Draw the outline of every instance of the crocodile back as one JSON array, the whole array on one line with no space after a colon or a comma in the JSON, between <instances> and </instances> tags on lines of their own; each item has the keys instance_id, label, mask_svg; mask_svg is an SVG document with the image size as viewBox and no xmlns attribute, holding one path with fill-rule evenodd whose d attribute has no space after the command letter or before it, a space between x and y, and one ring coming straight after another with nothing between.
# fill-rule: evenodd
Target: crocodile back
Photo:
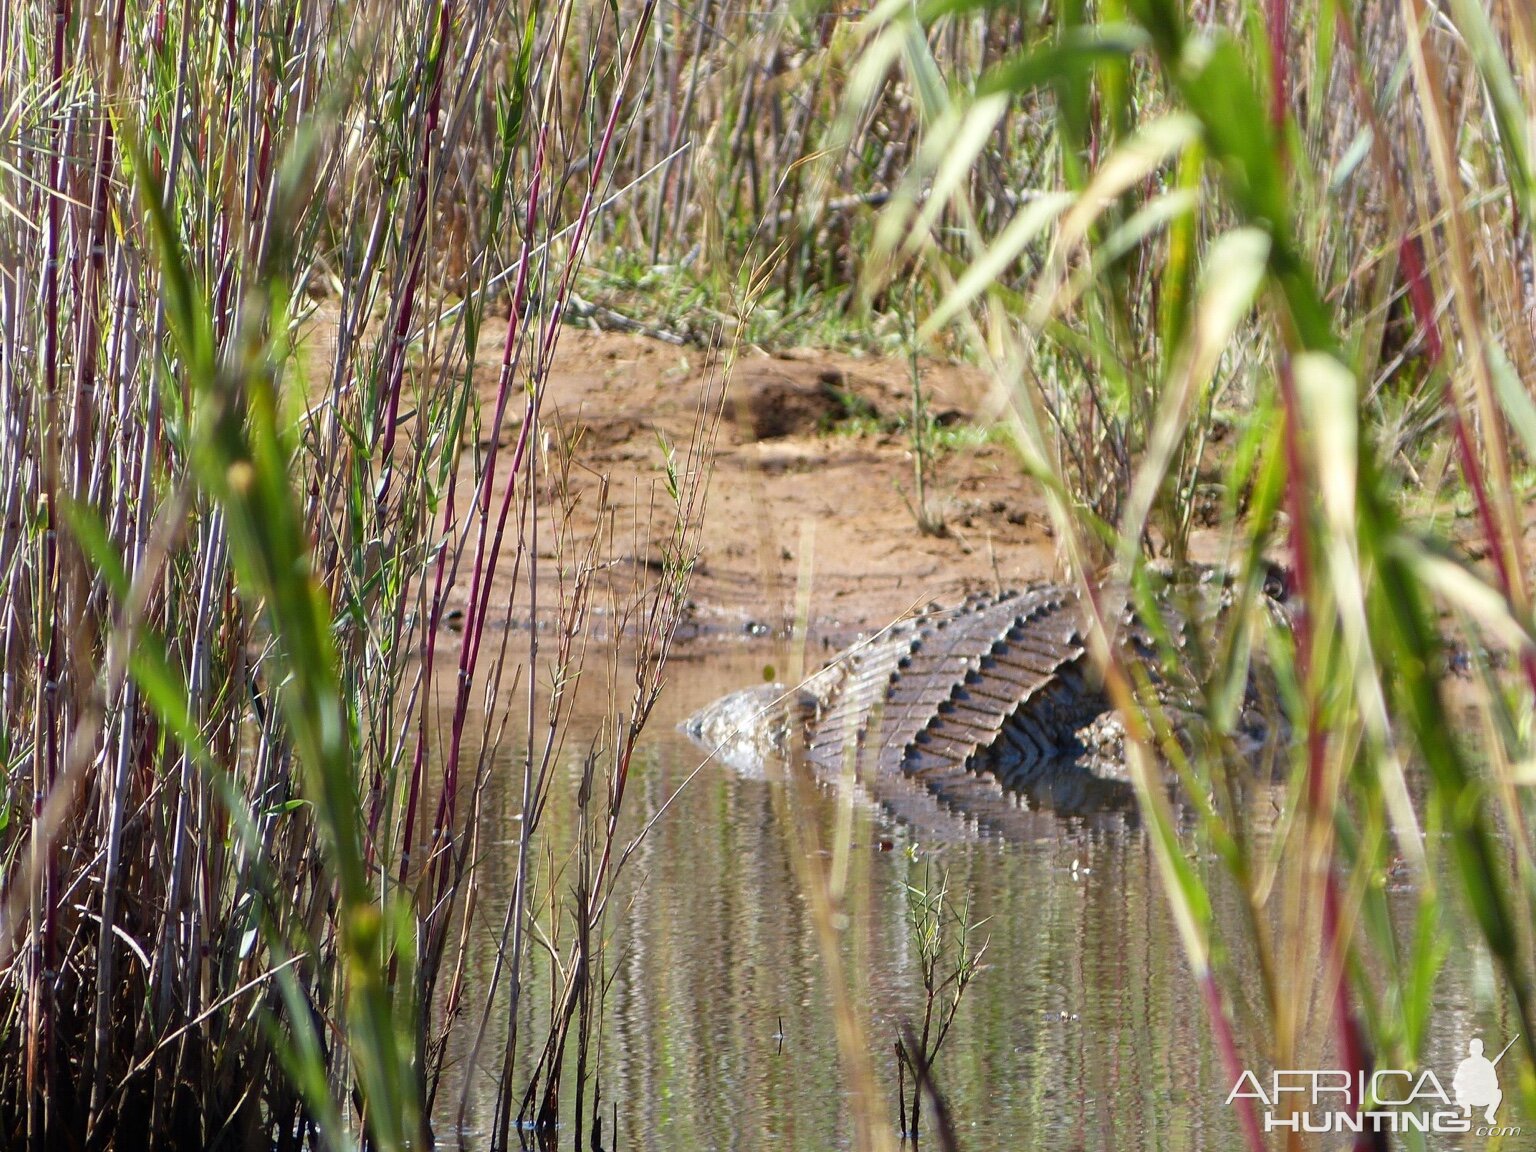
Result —
<instances>
[{"instance_id":1,"label":"crocodile back","mask_svg":"<svg viewBox=\"0 0 1536 1152\"><path fill-rule=\"evenodd\" d=\"M903 630L851 655L850 665L809 742L808 758L823 770L839 769L853 756L862 776L902 773L932 786L956 771L965 775L978 753L993 746L1005 730L1018 728L1018 744L1037 747L1041 759L1057 750L1045 724L1029 721L1036 697L1058 684L1062 671L1080 663L1085 652L1076 592L1053 585L1041 585L1020 593L971 598L952 611L927 613ZM1073 676L1069 688L1083 687L1081 677Z\"/></svg>"},{"instance_id":2,"label":"crocodile back","mask_svg":"<svg viewBox=\"0 0 1536 1152\"><path fill-rule=\"evenodd\" d=\"M823 778L853 774L867 794L916 827L935 827L947 812L1008 836L1027 834L1042 809L1071 812L1126 810L1134 803L1125 762L1124 731L1103 692L1088 655L1083 605L1075 588L1044 584L994 596L973 596L950 610L931 609L842 652L802 687L796 748ZM1188 627L1184 615L1164 597L1150 626L1127 607L1116 608L1115 643L1144 667L1153 689L1174 711L1190 713L1176 655L1167 669L1156 658L1159 635L1176 650L1183 645ZM1223 587L1203 581L1187 599L1196 611L1224 611ZM777 754L790 753L789 742L777 741Z\"/></svg>"},{"instance_id":3,"label":"crocodile back","mask_svg":"<svg viewBox=\"0 0 1536 1152\"><path fill-rule=\"evenodd\" d=\"M878 731L878 718L884 715L892 685L903 678L902 670L933 627L933 614L927 613L899 623L841 653L816 677L824 708L806 744L806 758L823 771L834 772L843 768L849 755L857 757L872 731Z\"/></svg>"}]
</instances>

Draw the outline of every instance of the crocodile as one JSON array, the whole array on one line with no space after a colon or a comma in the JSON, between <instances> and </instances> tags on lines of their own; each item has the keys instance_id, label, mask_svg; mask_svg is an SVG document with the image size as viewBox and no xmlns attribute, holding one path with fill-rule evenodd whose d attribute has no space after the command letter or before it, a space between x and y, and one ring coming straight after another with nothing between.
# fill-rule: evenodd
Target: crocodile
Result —
<instances>
[{"instance_id":1,"label":"crocodile","mask_svg":"<svg viewBox=\"0 0 1536 1152\"><path fill-rule=\"evenodd\" d=\"M931 608L841 652L802 685L765 684L734 692L703 708L681 726L693 741L739 771L760 772L766 762L800 756L824 779L851 771L870 794L907 821L931 826L946 811L1006 835L1012 826L1035 828L1016 814L1041 809L1072 813L1133 808L1135 800L1124 758L1123 731L1096 677L1088 653L1083 607L1075 588L1039 583L1013 592L973 596L951 609ZM1156 670L1154 632L1126 613L1116 641L1147 668L1164 701L1178 709L1179 693ZM1243 710L1240 733L1251 746L1263 744L1269 729L1260 709ZM1177 644L1185 628L1170 606L1163 611L1163 635Z\"/></svg>"}]
</instances>

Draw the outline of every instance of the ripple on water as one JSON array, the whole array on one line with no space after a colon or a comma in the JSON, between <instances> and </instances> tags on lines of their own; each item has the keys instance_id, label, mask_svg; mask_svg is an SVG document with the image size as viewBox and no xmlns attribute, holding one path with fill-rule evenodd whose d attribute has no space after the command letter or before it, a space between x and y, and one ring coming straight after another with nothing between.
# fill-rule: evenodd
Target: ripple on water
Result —
<instances>
[{"instance_id":1,"label":"ripple on water","mask_svg":"<svg viewBox=\"0 0 1536 1152\"><path fill-rule=\"evenodd\" d=\"M895 1123L895 1039L901 1020L921 1018L922 997L905 887L947 873L952 903L968 901L986 943L985 967L965 999L936 1069L967 1148L1226 1148L1240 1142L1226 1081L1144 836L1129 823L1047 819L1027 843L965 838L915 846L908 831L870 807L854 810L847 873L843 959L865 1007L862 1018L884 1097L878 1105ZM711 763L698 773L629 864L629 885L613 928L612 979L602 1057L605 1132L610 1102L618 1103L618 1146L700 1150L763 1146L817 1150L851 1147L847 1079L840 1066L826 971L786 831L790 800L783 780L743 778ZM655 814L699 762L699 753L670 726L724 688L760 674L760 653L721 664L678 664L629 786L631 828ZM514 862L510 852L482 864L482 913L499 921ZM837 816L833 793L819 788L804 818L829 831ZM487 1127L493 1089L484 1073L471 1081L478 1130ZM537 978L530 985L528 1029L549 995ZM1216 892L1218 922L1238 917ZM573 731L566 747L585 751L586 735ZM484 980L488 954L470 975ZM1472 990L1452 982L1452 999Z\"/></svg>"}]
</instances>

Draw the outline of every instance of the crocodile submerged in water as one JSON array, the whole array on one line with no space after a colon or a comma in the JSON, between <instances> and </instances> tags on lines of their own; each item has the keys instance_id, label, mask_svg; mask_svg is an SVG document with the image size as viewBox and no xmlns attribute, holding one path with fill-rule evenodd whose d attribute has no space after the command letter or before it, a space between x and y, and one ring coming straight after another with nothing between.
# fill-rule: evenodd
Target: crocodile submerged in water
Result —
<instances>
[{"instance_id":1,"label":"crocodile submerged in water","mask_svg":"<svg viewBox=\"0 0 1536 1152\"><path fill-rule=\"evenodd\" d=\"M1042 808L1064 813L1129 808L1135 803L1124 759L1123 731L1091 668L1082 608L1077 591L1051 583L993 596L973 596L954 609L932 609L845 650L796 690L772 683L737 691L709 705L685 722L683 729L694 741L740 772L758 772L767 761L801 756L823 777L834 778L851 769L864 789L904 820L926 826L955 813L1001 834L1037 827L1018 814ZM1149 629L1128 614L1116 641L1153 671L1155 642ZM1245 743L1263 743L1268 729L1258 709L1246 708L1240 725ZM1158 694L1178 712L1179 689L1154 674ZM1163 621L1176 644L1184 631L1182 617L1168 606Z\"/></svg>"}]
</instances>

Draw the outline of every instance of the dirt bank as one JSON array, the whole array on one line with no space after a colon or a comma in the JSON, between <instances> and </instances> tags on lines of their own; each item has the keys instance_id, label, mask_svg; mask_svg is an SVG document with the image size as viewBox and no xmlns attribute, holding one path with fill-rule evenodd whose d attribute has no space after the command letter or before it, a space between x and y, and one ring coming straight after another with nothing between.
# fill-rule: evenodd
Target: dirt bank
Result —
<instances>
[{"instance_id":1,"label":"dirt bank","mask_svg":"<svg viewBox=\"0 0 1536 1152\"><path fill-rule=\"evenodd\" d=\"M700 561L692 586L694 618L684 637L690 646L786 632L803 572L810 589L811 638L829 643L887 623L917 605L955 600L971 590L1048 578L1055 572L1056 553L1043 502L1002 445L985 436L986 381L973 369L926 361L921 366L923 388L942 443L931 471L928 500L947 528L941 535L920 533L912 508L915 486L913 443L900 421L911 412L907 363L809 350L774 356L742 349L731 374L708 494ZM651 503L666 507L664 453L658 433L683 455L701 398L719 386L720 370L705 353L633 335L565 330L547 396L544 424L573 448L569 478L578 540L596 530L597 485L606 476L613 513L613 550L619 566L654 562L656 528L644 528ZM488 360L477 373L489 420L497 370ZM503 445L516 440L515 425L501 431ZM481 346L495 349L500 343L490 332ZM467 484L472 463L467 454L461 484Z\"/></svg>"}]
</instances>

